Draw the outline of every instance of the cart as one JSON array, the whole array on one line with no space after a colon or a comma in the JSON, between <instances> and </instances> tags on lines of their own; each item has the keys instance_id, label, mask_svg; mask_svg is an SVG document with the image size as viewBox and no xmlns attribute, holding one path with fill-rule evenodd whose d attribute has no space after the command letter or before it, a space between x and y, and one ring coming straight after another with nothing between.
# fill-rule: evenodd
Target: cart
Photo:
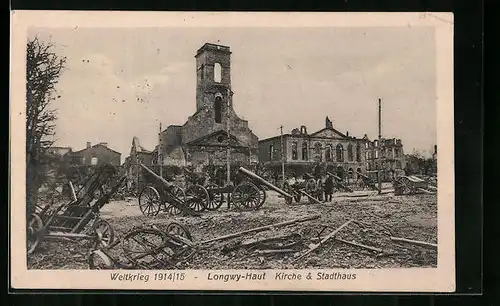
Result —
<instances>
[{"instance_id":1,"label":"cart","mask_svg":"<svg viewBox=\"0 0 500 306\"><path fill-rule=\"evenodd\" d=\"M100 210L110 199L124 181L125 177L120 178L117 184L107 190L103 187L111 180L116 171L114 167L110 165L104 165L97 168L95 172L91 174L78 192L75 191L71 182L69 184L73 199L68 203L64 203L53 209L48 205L31 213L27 221L27 253L32 254L43 239L52 238L58 239L62 238L85 239L94 241L94 244L105 246L113 242L114 236L114 231L110 224L106 221L99 218Z\"/></svg>"}]
</instances>

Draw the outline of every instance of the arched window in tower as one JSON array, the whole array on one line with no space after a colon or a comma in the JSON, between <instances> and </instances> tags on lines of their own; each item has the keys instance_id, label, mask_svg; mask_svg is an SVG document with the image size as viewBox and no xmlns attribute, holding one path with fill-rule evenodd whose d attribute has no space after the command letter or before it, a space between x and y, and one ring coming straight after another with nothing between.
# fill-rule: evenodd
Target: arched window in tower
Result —
<instances>
[{"instance_id":1,"label":"arched window in tower","mask_svg":"<svg viewBox=\"0 0 500 306\"><path fill-rule=\"evenodd\" d=\"M293 142L292 145L292 160L296 160L298 159L298 155L297 142Z\"/></svg>"},{"instance_id":2,"label":"arched window in tower","mask_svg":"<svg viewBox=\"0 0 500 306\"><path fill-rule=\"evenodd\" d=\"M354 159L353 147L352 144L349 144L347 149L348 151L348 161L353 161Z\"/></svg>"},{"instance_id":3,"label":"arched window in tower","mask_svg":"<svg viewBox=\"0 0 500 306\"><path fill-rule=\"evenodd\" d=\"M339 143L336 147L336 156L337 162L343 162L344 160L343 150L343 146L340 144Z\"/></svg>"},{"instance_id":4,"label":"arched window in tower","mask_svg":"<svg viewBox=\"0 0 500 306\"><path fill-rule=\"evenodd\" d=\"M215 63L214 66L214 80L216 83L220 83L222 79L222 68L220 64L221 63Z\"/></svg>"},{"instance_id":5,"label":"arched window in tower","mask_svg":"<svg viewBox=\"0 0 500 306\"><path fill-rule=\"evenodd\" d=\"M222 119L222 98L220 97L216 97L214 106L215 114L215 118L214 118L216 123L221 123Z\"/></svg>"},{"instance_id":6,"label":"arched window in tower","mask_svg":"<svg viewBox=\"0 0 500 306\"><path fill-rule=\"evenodd\" d=\"M305 140L302 144L302 160L306 160L307 162L308 158L308 144Z\"/></svg>"},{"instance_id":7,"label":"arched window in tower","mask_svg":"<svg viewBox=\"0 0 500 306\"><path fill-rule=\"evenodd\" d=\"M357 142L356 149L356 160L357 162L361 162L361 145L358 143Z\"/></svg>"}]
</instances>

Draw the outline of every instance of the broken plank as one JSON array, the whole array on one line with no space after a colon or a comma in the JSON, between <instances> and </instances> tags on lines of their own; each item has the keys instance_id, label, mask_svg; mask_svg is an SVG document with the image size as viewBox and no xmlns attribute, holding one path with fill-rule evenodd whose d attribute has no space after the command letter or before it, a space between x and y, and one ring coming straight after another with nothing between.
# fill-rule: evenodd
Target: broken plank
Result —
<instances>
[{"instance_id":1,"label":"broken plank","mask_svg":"<svg viewBox=\"0 0 500 306\"><path fill-rule=\"evenodd\" d=\"M358 247L370 250L378 253L382 253L384 251L381 249L377 248L361 244L345 240L339 238L335 238L335 240L343 243Z\"/></svg>"},{"instance_id":2,"label":"broken plank","mask_svg":"<svg viewBox=\"0 0 500 306\"><path fill-rule=\"evenodd\" d=\"M322 204L319 200L313 197L304 191L300 190L301 193L311 200L317 203L318 204Z\"/></svg>"},{"instance_id":3,"label":"broken plank","mask_svg":"<svg viewBox=\"0 0 500 306\"><path fill-rule=\"evenodd\" d=\"M257 250L253 253L260 254L273 254L288 253L292 253L296 252L296 250L290 249L271 249L267 250Z\"/></svg>"},{"instance_id":4,"label":"broken plank","mask_svg":"<svg viewBox=\"0 0 500 306\"><path fill-rule=\"evenodd\" d=\"M389 238L393 241L404 242L411 244L417 245L425 247L431 247L437 249L438 245L436 244L426 242L422 241L412 240L404 238L395 237L391 237Z\"/></svg>"},{"instance_id":5,"label":"broken plank","mask_svg":"<svg viewBox=\"0 0 500 306\"><path fill-rule=\"evenodd\" d=\"M297 261L301 259L314 251L322 245L328 240L335 236L341 230L352 222L355 221L351 219L343 224L335 230L322 239L320 242L310 249L292 261L293 262Z\"/></svg>"}]
</instances>

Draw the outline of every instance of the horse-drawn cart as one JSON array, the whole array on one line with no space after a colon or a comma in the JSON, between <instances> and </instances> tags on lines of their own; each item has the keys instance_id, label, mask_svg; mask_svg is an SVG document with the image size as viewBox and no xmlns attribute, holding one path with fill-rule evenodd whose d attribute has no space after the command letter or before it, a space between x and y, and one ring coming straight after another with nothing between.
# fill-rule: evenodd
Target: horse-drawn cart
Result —
<instances>
[{"instance_id":1,"label":"horse-drawn cart","mask_svg":"<svg viewBox=\"0 0 500 306\"><path fill-rule=\"evenodd\" d=\"M75 192L73 185L69 183L73 198L70 203L65 203L54 208L48 205L30 214L27 223L27 253L32 254L43 239L47 239L54 238L58 239L62 238L85 239L94 241L94 244L105 246L113 242L114 236L114 232L110 224L106 221L99 218L99 211L110 199L124 181L126 177L121 177L116 185L107 190L103 188L111 179L117 170L111 165L105 165L99 167L87 180L79 191Z\"/></svg>"},{"instance_id":2,"label":"horse-drawn cart","mask_svg":"<svg viewBox=\"0 0 500 306\"><path fill-rule=\"evenodd\" d=\"M427 181L420 178L416 176L401 176L394 180L393 184L395 195L410 195L420 193L435 194L437 189L435 186L430 185Z\"/></svg>"}]
</instances>

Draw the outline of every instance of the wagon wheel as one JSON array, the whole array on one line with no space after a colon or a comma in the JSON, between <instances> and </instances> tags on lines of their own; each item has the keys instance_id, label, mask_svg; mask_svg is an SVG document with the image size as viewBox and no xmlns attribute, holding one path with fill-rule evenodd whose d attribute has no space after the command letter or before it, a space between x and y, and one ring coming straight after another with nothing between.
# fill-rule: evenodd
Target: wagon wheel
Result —
<instances>
[{"instance_id":1,"label":"wagon wheel","mask_svg":"<svg viewBox=\"0 0 500 306\"><path fill-rule=\"evenodd\" d=\"M265 187L259 186L258 186L260 193L259 192L260 197L260 201L258 207L255 208L260 208L265 202L267 198L267 194L265 189L263 188Z\"/></svg>"},{"instance_id":2,"label":"wagon wheel","mask_svg":"<svg viewBox=\"0 0 500 306\"><path fill-rule=\"evenodd\" d=\"M210 198L209 194L205 188L203 186L195 184L188 187L186 191L187 205L192 209L197 212L199 212L204 211L209 204L210 202Z\"/></svg>"},{"instance_id":3,"label":"wagon wheel","mask_svg":"<svg viewBox=\"0 0 500 306\"><path fill-rule=\"evenodd\" d=\"M139 207L142 213L146 216L150 217L155 216L159 213L161 206L161 198L158 192L154 187L150 186L146 186L141 192L139 196Z\"/></svg>"},{"instance_id":4,"label":"wagon wheel","mask_svg":"<svg viewBox=\"0 0 500 306\"><path fill-rule=\"evenodd\" d=\"M414 189L412 183L406 178L401 178L402 189L402 193L406 195L409 195L414 193Z\"/></svg>"},{"instance_id":5,"label":"wagon wheel","mask_svg":"<svg viewBox=\"0 0 500 306\"><path fill-rule=\"evenodd\" d=\"M142 229L136 229L131 231L124 236L121 242L121 246L125 257L133 264L138 267L148 269L153 269L173 265L172 258L175 253L172 245L169 241L167 234L159 230L151 228L144 228Z\"/></svg>"},{"instance_id":6,"label":"wagon wheel","mask_svg":"<svg viewBox=\"0 0 500 306\"><path fill-rule=\"evenodd\" d=\"M219 186L215 184L212 183L207 186L206 189L209 195L210 200L206 208L207 210L214 211L220 208L222 205L224 201L224 197L223 193L219 191Z\"/></svg>"},{"instance_id":7,"label":"wagon wheel","mask_svg":"<svg viewBox=\"0 0 500 306\"><path fill-rule=\"evenodd\" d=\"M313 179L309 179L306 183L305 190L306 188L306 193L307 193L313 197L317 198L317 182ZM310 198L308 202L313 203L313 202Z\"/></svg>"},{"instance_id":8,"label":"wagon wheel","mask_svg":"<svg viewBox=\"0 0 500 306\"><path fill-rule=\"evenodd\" d=\"M99 219L94 223L92 227L92 231L96 236L95 247L97 248L104 247L104 248L108 246L112 243L113 243L115 237L115 233L111 225L108 221L101 219Z\"/></svg>"},{"instance_id":9,"label":"wagon wheel","mask_svg":"<svg viewBox=\"0 0 500 306\"><path fill-rule=\"evenodd\" d=\"M36 214L34 213L30 215L30 218L28 222L27 233L27 252L28 254L32 254L40 242L41 240L40 232L43 228L43 223L42 219Z\"/></svg>"},{"instance_id":10,"label":"wagon wheel","mask_svg":"<svg viewBox=\"0 0 500 306\"><path fill-rule=\"evenodd\" d=\"M293 195L293 198L291 198L285 197L286 204L291 205L294 198L296 202L300 202L301 195L295 192L288 182L286 180L283 185L283 187L284 191L291 195Z\"/></svg>"},{"instance_id":11,"label":"wagon wheel","mask_svg":"<svg viewBox=\"0 0 500 306\"><path fill-rule=\"evenodd\" d=\"M248 182L244 182L235 187L232 194L232 200L236 207L240 208L243 206L250 209L257 209L261 201L260 190L255 184Z\"/></svg>"},{"instance_id":12,"label":"wagon wheel","mask_svg":"<svg viewBox=\"0 0 500 306\"><path fill-rule=\"evenodd\" d=\"M179 187L174 185L168 190L168 196L170 199L165 200L165 209L170 215L175 216L182 214L182 210L178 208L170 203L173 200L170 198L174 198L177 201L181 202L182 205L185 205L186 201L186 195L183 189Z\"/></svg>"},{"instance_id":13,"label":"wagon wheel","mask_svg":"<svg viewBox=\"0 0 500 306\"><path fill-rule=\"evenodd\" d=\"M101 270L112 269L113 267L113 262L110 257L100 250L94 250L89 254L88 261L89 269L94 270Z\"/></svg>"},{"instance_id":14,"label":"wagon wheel","mask_svg":"<svg viewBox=\"0 0 500 306\"><path fill-rule=\"evenodd\" d=\"M176 222L171 222L173 223L168 224L166 231L168 234L176 236L174 235L176 235L187 239L192 241L193 240L191 234L187 228L186 228L182 225Z\"/></svg>"}]
</instances>

